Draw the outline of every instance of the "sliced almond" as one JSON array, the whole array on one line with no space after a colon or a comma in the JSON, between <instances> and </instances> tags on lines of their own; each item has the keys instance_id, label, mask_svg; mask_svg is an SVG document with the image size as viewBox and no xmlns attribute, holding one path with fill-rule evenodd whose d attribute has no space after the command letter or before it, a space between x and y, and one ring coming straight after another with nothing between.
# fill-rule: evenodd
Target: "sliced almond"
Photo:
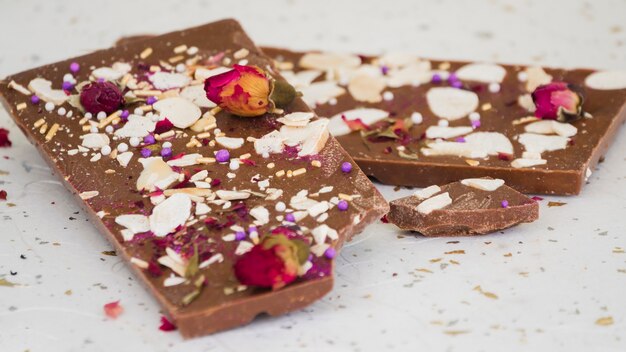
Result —
<instances>
[{"instance_id":1,"label":"sliced almond","mask_svg":"<svg viewBox=\"0 0 626 352\"><path fill-rule=\"evenodd\" d=\"M180 93L180 96L192 102L196 105L200 107L207 108L213 108L217 105L209 100L206 95L203 84L197 84L195 85L186 86Z\"/></svg>"},{"instance_id":2,"label":"sliced almond","mask_svg":"<svg viewBox=\"0 0 626 352\"><path fill-rule=\"evenodd\" d=\"M109 137L103 133L91 133L81 136L82 141L81 144L83 147L93 149L100 149L105 146L109 145L110 141Z\"/></svg>"},{"instance_id":3,"label":"sliced almond","mask_svg":"<svg viewBox=\"0 0 626 352\"><path fill-rule=\"evenodd\" d=\"M525 150L531 152L542 153L548 151L562 150L566 148L569 140L568 138L556 135L544 135L532 133L524 133L518 136L518 142L524 146Z\"/></svg>"},{"instance_id":4,"label":"sliced almond","mask_svg":"<svg viewBox=\"0 0 626 352\"><path fill-rule=\"evenodd\" d=\"M465 135L472 132L473 128L469 126L460 126L456 127L442 126L429 126L426 131L426 137L430 139L442 138L445 139L452 138Z\"/></svg>"},{"instance_id":5,"label":"sliced almond","mask_svg":"<svg viewBox=\"0 0 626 352\"><path fill-rule=\"evenodd\" d=\"M373 76L362 74L353 77L348 84L348 90L354 99L358 101L372 103L376 103L382 101L382 96L381 94L386 85L384 78L377 76Z\"/></svg>"},{"instance_id":6,"label":"sliced almond","mask_svg":"<svg viewBox=\"0 0 626 352\"><path fill-rule=\"evenodd\" d=\"M138 160L143 165L143 169L138 178L136 184L136 188L140 191L145 190L152 192L157 189L167 189L170 185L178 180L179 174L173 171L171 167L166 163L165 163L161 157L153 157Z\"/></svg>"},{"instance_id":7,"label":"sliced almond","mask_svg":"<svg viewBox=\"0 0 626 352\"><path fill-rule=\"evenodd\" d=\"M325 104L330 100L339 96L345 93L347 91L345 89L337 85L337 83L330 81L325 81L323 82L315 82L308 86L299 89L302 94L302 98L306 103L309 107L314 107L318 104Z\"/></svg>"},{"instance_id":8,"label":"sliced almond","mask_svg":"<svg viewBox=\"0 0 626 352\"><path fill-rule=\"evenodd\" d=\"M140 115L136 115L132 114L128 116L128 121L120 128L115 131L115 135L119 137L126 138L135 137L142 138L148 135L155 130L156 124L151 117Z\"/></svg>"},{"instance_id":9,"label":"sliced almond","mask_svg":"<svg viewBox=\"0 0 626 352\"><path fill-rule=\"evenodd\" d=\"M229 149L237 149L242 147L244 143L244 139L242 138L237 138L231 137L221 136L215 138L215 141L222 146Z\"/></svg>"},{"instance_id":10,"label":"sliced almond","mask_svg":"<svg viewBox=\"0 0 626 352\"><path fill-rule=\"evenodd\" d=\"M162 72L157 72L149 76L148 78L155 88L161 90L167 90L175 88L181 88L187 86L191 82L191 78L189 76L179 73L172 73L166 72L160 71Z\"/></svg>"},{"instance_id":11,"label":"sliced almond","mask_svg":"<svg viewBox=\"0 0 626 352\"><path fill-rule=\"evenodd\" d=\"M564 137L571 137L577 134L577 128L569 123L564 123L553 120L543 120L535 122L525 125L525 131L532 133L549 135L550 134L557 134Z\"/></svg>"},{"instance_id":12,"label":"sliced almond","mask_svg":"<svg viewBox=\"0 0 626 352\"><path fill-rule=\"evenodd\" d=\"M288 83L296 88L300 88L309 86L312 82L322 74L322 71L318 70L303 70L296 73L292 71L284 71L284 70L280 72L283 77L288 81Z\"/></svg>"},{"instance_id":13,"label":"sliced almond","mask_svg":"<svg viewBox=\"0 0 626 352\"><path fill-rule=\"evenodd\" d=\"M495 191L504 184L504 180L500 179L473 178L465 179L461 180L461 182L463 185L471 187L485 191Z\"/></svg>"},{"instance_id":14,"label":"sliced almond","mask_svg":"<svg viewBox=\"0 0 626 352\"><path fill-rule=\"evenodd\" d=\"M160 100L153 104L153 108L158 112L161 117L166 118L175 126L182 129L192 126L201 116L201 111L197 105L184 98L178 97L165 98L167 99Z\"/></svg>"},{"instance_id":15,"label":"sliced almond","mask_svg":"<svg viewBox=\"0 0 626 352\"><path fill-rule=\"evenodd\" d=\"M29 82L28 88L36 95L42 100L46 102L50 102L56 105L60 105L67 101L69 97L65 93L62 89L52 89L52 85L51 81L41 78L35 78Z\"/></svg>"},{"instance_id":16,"label":"sliced almond","mask_svg":"<svg viewBox=\"0 0 626 352\"><path fill-rule=\"evenodd\" d=\"M202 155L197 153L194 153L190 154L186 154L181 157L176 159L172 159L167 161L167 164L172 167L183 167L190 166L198 164L198 159L203 157L202 156Z\"/></svg>"},{"instance_id":17,"label":"sliced almond","mask_svg":"<svg viewBox=\"0 0 626 352\"><path fill-rule=\"evenodd\" d=\"M444 208L452 203L452 199L450 197L448 192L443 193L427 199L421 202L416 208L418 212L426 215L431 213L432 211Z\"/></svg>"},{"instance_id":18,"label":"sliced almond","mask_svg":"<svg viewBox=\"0 0 626 352\"><path fill-rule=\"evenodd\" d=\"M522 168L543 165L547 163L547 160L541 159L531 159L519 158L517 159L516 159L511 162L511 166L515 168Z\"/></svg>"},{"instance_id":19,"label":"sliced almond","mask_svg":"<svg viewBox=\"0 0 626 352\"><path fill-rule=\"evenodd\" d=\"M149 218L150 230L158 237L164 236L174 231L179 226L183 226L188 218L189 218L191 209L191 201L188 195L181 193L177 193L168 198L164 201L155 206L152 213Z\"/></svg>"},{"instance_id":20,"label":"sliced almond","mask_svg":"<svg viewBox=\"0 0 626 352\"><path fill-rule=\"evenodd\" d=\"M330 132L333 136L340 136L351 133L351 131L347 124L343 121L342 116L343 116L348 120L353 120L357 118L361 119L362 122L368 125L389 117L389 112L380 109L370 108L359 108L342 112L335 115L330 118L328 127Z\"/></svg>"},{"instance_id":21,"label":"sliced almond","mask_svg":"<svg viewBox=\"0 0 626 352\"><path fill-rule=\"evenodd\" d=\"M260 155L269 154L280 153L283 151L285 138L279 131L273 131L259 138L254 141L254 145L256 153Z\"/></svg>"},{"instance_id":22,"label":"sliced almond","mask_svg":"<svg viewBox=\"0 0 626 352\"><path fill-rule=\"evenodd\" d=\"M219 190L215 192L218 198L229 201L232 200L239 200L246 199L250 197L250 193L248 192L235 191L227 190Z\"/></svg>"},{"instance_id":23,"label":"sliced almond","mask_svg":"<svg viewBox=\"0 0 626 352\"><path fill-rule=\"evenodd\" d=\"M436 87L430 89L426 95L427 102L431 111L437 116L451 121L462 118L473 112L478 108L479 102L478 96L473 92L455 88L447 87Z\"/></svg>"},{"instance_id":24,"label":"sliced almond","mask_svg":"<svg viewBox=\"0 0 626 352\"><path fill-rule=\"evenodd\" d=\"M356 68L361 64L361 60L359 56L349 54L335 53L307 53L300 58L299 63L300 67L308 69L315 69L323 71L341 68Z\"/></svg>"},{"instance_id":25,"label":"sliced almond","mask_svg":"<svg viewBox=\"0 0 626 352\"><path fill-rule=\"evenodd\" d=\"M494 82L501 83L506 75L506 69L500 65L488 63L472 63L463 66L455 72L458 78L465 81L473 81L485 83L492 83Z\"/></svg>"},{"instance_id":26,"label":"sliced almond","mask_svg":"<svg viewBox=\"0 0 626 352\"><path fill-rule=\"evenodd\" d=\"M418 198L419 199L427 199L440 192L441 192L441 188L437 185L433 185L417 191L413 193L413 196Z\"/></svg>"},{"instance_id":27,"label":"sliced almond","mask_svg":"<svg viewBox=\"0 0 626 352\"><path fill-rule=\"evenodd\" d=\"M586 77L585 84L589 87L593 89L600 90L607 90L626 89L626 70L611 70L609 71L603 71L595 72Z\"/></svg>"},{"instance_id":28,"label":"sliced almond","mask_svg":"<svg viewBox=\"0 0 626 352\"><path fill-rule=\"evenodd\" d=\"M547 84L551 82L553 77L545 72L544 68L538 67L526 67L525 72L527 77L526 84L526 92L532 93L535 89L541 85Z\"/></svg>"},{"instance_id":29,"label":"sliced almond","mask_svg":"<svg viewBox=\"0 0 626 352\"><path fill-rule=\"evenodd\" d=\"M319 119L310 123L304 127L281 126L280 133L285 139L284 143L290 146L300 146L299 156L313 155L319 153L324 147L329 136L328 128L329 120L327 119Z\"/></svg>"}]
</instances>

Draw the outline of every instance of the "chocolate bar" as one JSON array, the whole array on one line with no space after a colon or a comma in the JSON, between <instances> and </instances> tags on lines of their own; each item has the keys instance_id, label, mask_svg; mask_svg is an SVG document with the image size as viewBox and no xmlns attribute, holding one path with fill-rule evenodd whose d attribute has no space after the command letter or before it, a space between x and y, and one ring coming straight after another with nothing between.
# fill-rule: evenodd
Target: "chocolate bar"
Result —
<instances>
[{"instance_id":1,"label":"chocolate bar","mask_svg":"<svg viewBox=\"0 0 626 352\"><path fill-rule=\"evenodd\" d=\"M332 260L343 243L388 211L388 204L327 130L328 119L318 119L299 97L281 109L276 107L259 117L238 117L221 110L207 98L203 85L204 80L235 68L255 73L254 80L273 86L284 83L266 56L255 46L235 20L223 21L141 40L12 75L0 82L0 95L16 123L85 208L94 224L108 239L173 320L184 337L204 335L248 323L260 314L278 315L306 306L324 295L332 288Z\"/></svg>"},{"instance_id":2,"label":"chocolate bar","mask_svg":"<svg viewBox=\"0 0 626 352\"><path fill-rule=\"evenodd\" d=\"M387 217L389 221L404 230L416 231L427 237L446 236L456 236L483 235L511 227L521 223L526 223L536 221L539 215L539 207L536 201L524 195L505 185L503 179L479 178L473 178L454 182L440 187L435 185L416 191L413 195L392 201L390 205L391 209Z\"/></svg>"},{"instance_id":3,"label":"chocolate bar","mask_svg":"<svg viewBox=\"0 0 626 352\"><path fill-rule=\"evenodd\" d=\"M303 98L318 114L329 118L331 132L366 174L386 184L425 187L432 184L439 185L464 179L487 176L505 180L508 185L523 193L570 195L578 194L594 168L602 159L626 115L626 71L595 71L584 69L573 70L423 59L411 55L389 54L378 57L314 52L296 52L273 48L263 48L264 52L275 59L282 74L303 93ZM582 102L569 114L564 109L552 111L550 98L542 99L540 93L547 97L554 93L564 99L561 104ZM544 92L535 93L536 102L532 96L539 87L548 87ZM536 103L544 104L537 110Z\"/></svg>"}]
</instances>

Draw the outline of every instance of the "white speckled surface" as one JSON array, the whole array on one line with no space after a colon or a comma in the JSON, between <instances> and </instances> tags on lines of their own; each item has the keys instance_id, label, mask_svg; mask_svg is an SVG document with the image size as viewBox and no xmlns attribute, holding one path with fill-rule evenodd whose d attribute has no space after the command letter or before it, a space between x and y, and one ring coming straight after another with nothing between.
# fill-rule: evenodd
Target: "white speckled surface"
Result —
<instances>
[{"instance_id":1,"label":"white speckled surface","mask_svg":"<svg viewBox=\"0 0 626 352\"><path fill-rule=\"evenodd\" d=\"M1 110L0 126L11 128L14 147L0 150L0 170L10 174L0 176L0 189L7 189L10 201L0 203L0 277L20 285L10 288L0 286L0 351L295 351L382 351L393 350L458 351L622 351L626 350L626 261L626 222L622 220L626 207L626 132L621 130L616 143L579 197L551 197L542 202L540 221L508 230L504 234L478 238L430 239L398 232L391 225L375 224L344 250L337 262L337 286L326 298L303 311L278 318L262 319L249 326L199 339L184 342L178 334L158 331L160 309L117 258L100 254L111 247L102 239L36 153ZM374 53L400 49L428 57L530 63L569 67L622 68L626 66L626 1L493 1L368 1L229 1L227 5L216 1L157 2L29 1L0 0L0 76L108 46L121 35L170 31L226 17L237 17L258 44ZM120 298L126 312L115 321L104 318L102 305ZM379 186L389 200L406 195L411 191ZM611 316L614 324L606 326L596 324L597 319ZM562 207L546 207L548 200L568 203ZM478 285L498 298L489 297L473 289ZM466 254L444 254L461 249Z\"/></svg>"}]
</instances>

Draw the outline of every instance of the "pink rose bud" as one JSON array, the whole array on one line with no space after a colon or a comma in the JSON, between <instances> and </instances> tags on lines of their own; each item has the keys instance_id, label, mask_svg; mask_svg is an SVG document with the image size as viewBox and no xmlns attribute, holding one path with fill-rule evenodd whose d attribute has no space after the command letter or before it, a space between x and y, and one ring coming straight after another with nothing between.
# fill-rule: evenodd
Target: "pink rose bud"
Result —
<instances>
[{"instance_id":1,"label":"pink rose bud","mask_svg":"<svg viewBox=\"0 0 626 352\"><path fill-rule=\"evenodd\" d=\"M296 95L294 88L284 82L275 80L259 67L253 66L234 65L233 70L207 78L204 86L207 98L224 110L235 115L249 117L259 116L271 111L276 107L282 107L290 103Z\"/></svg>"},{"instance_id":2,"label":"pink rose bud","mask_svg":"<svg viewBox=\"0 0 626 352\"><path fill-rule=\"evenodd\" d=\"M575 86L562 82L551 82L551 83L537 87L532 94L533 101L536 107L535 116L542 119L548 119L557 120L561 122L570 122L582 117L582 112L583 96Z\"/></svg>"}]
</instances>

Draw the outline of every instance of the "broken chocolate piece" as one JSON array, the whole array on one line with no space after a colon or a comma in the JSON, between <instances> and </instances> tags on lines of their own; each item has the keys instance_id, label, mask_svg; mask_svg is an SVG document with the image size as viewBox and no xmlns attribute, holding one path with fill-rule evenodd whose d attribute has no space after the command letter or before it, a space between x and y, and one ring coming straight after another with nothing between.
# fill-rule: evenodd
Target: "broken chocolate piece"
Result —
<instances>
[{"instance_id":1,"label":"broken chocolate piece","mask_svg":"<svg viewBox=\"0 0 626 352\"><path fill-rule=\"evenodd\" d=\"M12 118L84 207L94 223L160 303L184 337L203 335L249 323L259 314L279 315L306 306L331 290L334 251L387 211L389 206L364 174L355 167L351 173L342 172L342 163L355 163L327 131L328 120L315 117L302 99L296 99L281 112L276 111L252 119L233 116L206 99L203 84L205 79L230 69L235 64L263 67L275 80L283 82L267 57L253 44L236 21L226 20L138 41L16 74L0 82L0 93ZM259 278L259 271L247 270L245 277L237 275L233 266L247 253L269 243L277 245L269 247L284 264L268 263L284 272ZM117 95L110 101L124 105L106 104L89 113L80 97L80 90L96 80L114 85L123 93L123 102ZM63 83L70 75L77 84L70 86ZM284 249L290 247L297 259L285 255ZM243 267L256 261L248 255ZM77 64L82 68L77 73L69 69ZM349 207L340 210L338 204L349 203Z\"/></svg>"},{"instance_id":2,"label":"broken chocolate piece","mask_svg":"<svg viewBox=\"0 0 626 352\"><path fill-rule=\"evenodd\" d=\"M523 193L572 195L580 193L588 174L606 152L618 129L626 118L626 71L598 72L585 69L572 70L491 64L429 60L406 54L388 54L378 57L312 52L293 52L285 49L263 48L264 52L277 61L277 66L290 83L303 93L303 98L319 116L330 117L330 131L367 174L386 184L424 187L433 184L444 184L466 178L487 176L504 179L508 185ZM553 130L529 132L526 128L529 123L538 121L531 93L538 87L552 82L564 82L577 87L584 98L583 117L575 121L568 118L566 124L554 121L560 127L579 131L566 136ZM579 115L581 98L570 91L572 97L558 96L571 105L570 116ZM398 121L412 121L408 127L398 128ZM570 111L558 107L560 116ZM546 115L543 105L537 116ZM357 121L362 128L350 128ZM350 89L356 84L359 90Z\"/></svg>"},{"instance_id":3,"label":"broken chocolate piece","mask_svg":"<svg viewBox=\"0 0 626 352\"><path fill-rule=\"evenodd\" d=\"M395 200L390 203L391 210L387 217L389 221L404 230L416 231L427 237L482 235L511 227L521 223L535 221L539 214L539 207L537 202L505 185L502 179L477 178L466 179L439 187L435 185L419 191L414 195Z\"/></svg>"}]
</instances>

